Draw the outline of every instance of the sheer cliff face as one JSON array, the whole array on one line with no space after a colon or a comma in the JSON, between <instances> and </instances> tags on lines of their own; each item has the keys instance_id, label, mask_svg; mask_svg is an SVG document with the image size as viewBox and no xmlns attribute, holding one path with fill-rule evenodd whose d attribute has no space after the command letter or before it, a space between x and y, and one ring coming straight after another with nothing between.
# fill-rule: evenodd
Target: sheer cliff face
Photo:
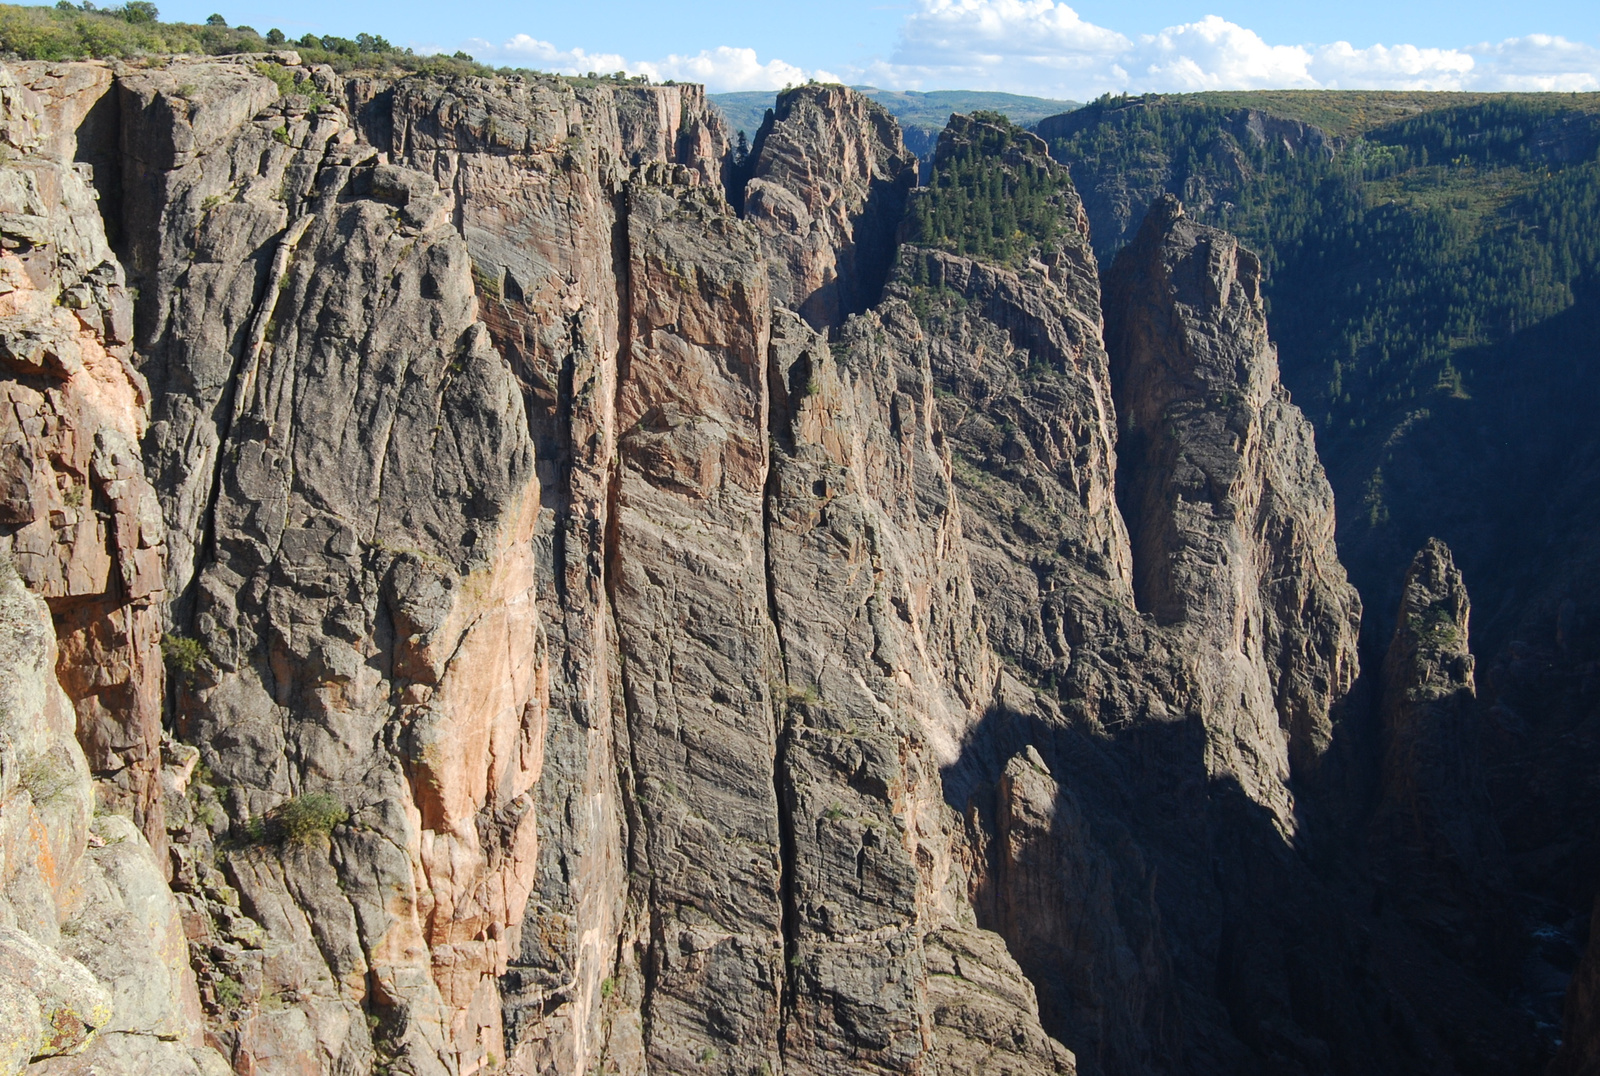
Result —
<instances>
[{"instance_id":1,"label":"sheer cliff face","mask_svg":"<svg viewBox=\"0 0 1600 1076\"><path fill-rule=\"evenodd\" d=\"M994 670L977 615L916 321L903 309L848 329L848 359L774 302L772 233L737 218L722 194L722 127L696 88L572 87L559 81L342 82L324 70L204 60L121 72L80 65L64 113L113 107L119 120L76 151L115 162L96 177L140 302L113 342L135 345L150 396L129 409L160 503L140 551L166 538L167 625L176 655L171 723L203 756L194 787L169 797L173 879L214 1041L239 1071L458 1071L508 1062L526 1071L967 1069L993 1057L1029 1073L1070 1071L1072 1056L1040 1029L1032 988L996 938L975 927L951 841L938 775L982 711ZM821 96L772 138L801 145L819 115L833 127L844 192L808 174L768 173L831 223L814 253L820 279L854 281L890 249L900 208L876 209L879 189L908 183L896 131L852 96ZM88 199L57 217L72 222L101 224Z\"/></svg>"},{"instance_id":2,"label":"sheer cliff face","mask_svg":"<svg viewBox=\"0 0 1600 1076\"><path fill-rule=\"evenodd\" d=\"M1340 854L1309 821L1302 788L1319 789L1351 704L1358 605L1332 547L1332 503L1305 422L1279 385L1251 255L1162 204L1101 287L1080 202L1036 138L958 116L945 143L1001 141L1000 163L1059 178L1060 228L1016 265L896 243L916 166L881 108L837 86L789 91L738 174L702 90L542 79L346 79L283 55L120 68L67 64L23 72L38 94L1 82L13 159L4 170L6 432L0 435L1 524L18 577L0 575L6 630L29 638L26 755L61 755L74 793L57 803L4 773L5 905L59 925L77 889L41 894L47 857L93 875L86 752L112 829L137 817L167 858L105 879L171 878L145 907L152 937L187 936L192 972L169 960L145 1010L131 974L15 915L77 995L0 979L0 1002L87 1026L141 1012L97 1071L136 1073L135 1034L153 1035L201 1072L224 1056L238 1073L1019 1073L1453 1071L1422 992L1372 951L1367 889L1312 869L1311 850ZM1374 859L1416 847L1448 863L1451 832L1406 805L1443 803L1431 665L1397 645L1386 673L1392 748L1382 779L1403 827L1372 828ZM1383 929L1384 944L1453 969L1410 910ZM1433 899L1455 882L1416 871L1385 884ZM61 640L52 682L42 611ZM94 164L91 191L61 154ZM172 682L155 656L166 630Z\"/></svg>"},{"instance_id":3,"label":"sheer cliff face","mask_svg":"<svg viewBox=\"0 0 1600 1076\"><path fill-rule=\"evenodd\" d=\"M163 791L182 793L197 752L162 740L162 673L159 611L163 530L154 491L145 478L137 441L148 423L149 390L131 364L131 300L95 209L93 191L72 162L74 138L90 102L111 87L110 73L100 68L21 73L37 92L0 67L0 135L7 153L0 188L0 624L0 1069L14 1073L34 1060L56 1071L211 1073L227 1070L220 1055L204 1047L201 1008L178 911L166 879Z\"/></svg>"},{"instance_id":4,"label":"sheer cliff face","mask_svg":"<svg viewBox=\"0 0 1600 1076\"><path fill-rule=\"evenodd\" d=\"M1133 589L1140 609L1205 645L1225 644L1198 663L1199 688L1209 715L1208 767L1237 777L1254 799L1270 805L1290 827L1291 802L1283 797L1292 764L1302 777L1313 772L1334 736L1331 708L1350 691L1356 675L1360 603L1335 553L1333 498L1313 444L1311 427L1280 385L1261 300L1259 261L1227 234L1190 223L1170 196L1156 202L1138 236L1113 265L1108 281L1107 328L1121 427L1122 503L1127 514L1135 564Z\"/></svg>"}]
</instances>

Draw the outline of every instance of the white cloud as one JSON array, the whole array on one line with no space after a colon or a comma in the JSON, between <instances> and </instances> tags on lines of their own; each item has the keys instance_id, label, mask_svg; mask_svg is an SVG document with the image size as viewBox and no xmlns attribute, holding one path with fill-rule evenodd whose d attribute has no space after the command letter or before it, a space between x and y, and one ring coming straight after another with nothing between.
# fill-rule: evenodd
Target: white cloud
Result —
<instances>
[{"instance_id":1,"label":"white cloud","mask_svg":"<svg viewBox=\"0 0 1600 1076\"><path fill-rule=\"evenodd\" d=\"M1317 84L1325 88L1356 89L1454 90L1463 88L1473 80L1477 64L1473 57L1461 50L1376 45L1358 50L1346 41L1317 48L1311 69Z\"/></svg>"},{"instance_id":2,"label":"white cloud","mask_svg":"<svg viewBox=\"0 0 1600 1076\"><path fill-rule=\"evenodd\" d=\"M897 88L922 89L956 88L987 89L1061 97L1060 87L1095 87L1097 92L1118 88L1128 78L1117 62L1133 45L1123 34L1082 20L1070 6L1046 0L923 0L921 8L906 19L895 55L888 61L871 64L859 72L866 80Z\"/></svg>"},{"instance_id":3,"label":"white cloud","mask_svg":"<svg viewBox=\"0 0 1600 1076\"><path fill-rule=\"evenodd\" d=\"M920 8L906 19L893 57L858 68L851 73L884 86L915 89L956 88L991 89L1084 100L1108 91L1165 92L1263 88L1600 90L1600 48L1540 34L1454 49L1378 44L1359 49L1350 43L1270 45L1252 30L1214 15L1134 39L1085 21L1068 4L1045 0L919 0Z\"/></svg>"},{"instance_id":4,"label":"white cloud","mask_svg":"<svg viewBox=\"0 0 1600 1076\"><path fill-rule=\"evenodd\" d=\"M701 81L714 91L761 90L776 90L788 85L800 84L814 78L820 81L838 81L838 77L823 70L807 71L776 58L761 64L755 49L724 46L687 57L672 55L661 61L640 63L636 70L656 80Z\"/></svg>"},{"instance_id":5,"label":"white cloud","mask_svg":"<svg viewBox=\"0 0 1600 1076\"><path fill-rule=\"evenodd\" d=\"M901 62L929 65L966 62L975 56L1060 62L1079 57L1095 59L1127 49L1129 42L1123 34L1083 21L1071 7L1048 0L924 0L921 10L911 15L902 28Z\"/></svg>"},{"instance_id":6,"label":"white cloud","mask_svg":"<svg viewBox=\"0 0 1600 1076\"><path fill-rule=\"evenodd\" d=\"M1484 90L1563 91L1600 91L1600 49L1557 36L1535 34L1524 37L1507 39L1496 44L1483 44L1464 50L1478 60L1482 75L1471 88Z\"/></svg>"},{"instance_id":7,"label":"white cloud","mask_svg":"<svg viewBox=\"0 0 1600 1076\"><path fill-rule=\"evenodd\" d=\"M482 39L471 39L466 44L467 49L478 61L509 66L522 66L568 75L583 75L591 72L608 74L620 70L636 73L624 56L612 53L590 53L581 48L565 50L526 34L519 34L498 46Z\"/></svg>"},{"instance_id":8,"label":"white cloud","mask_svg":"<svg viewBox=\"0 0 1600 1076\"><path fill-rule=\"evenodd\" d=\"M762 63L754 49L727 47L703 50L694 56L671 55L656 61L634 61L614 53L591 53L581 48L565 49L521 33L499 45L478 38L467 42L466 48L479 61L507 66L522 66L566 75L603 74L624 71L631 75L646 75L655 81L672 80L702 82L714 93L744 90L776 90L814 78L820 81L837 81L839 77L827 71L803 69L776 58Z\"/></svg>"},{"instance_id":9,"label":"white cloud","mask_svg":"<svg viewBox=\"0 0 1600 1076\"><path fill-rule=\"evenodd\" d=\"M1315 86L1308 69L1312 56L1300 46L1270 46L1254 32L1212 14L1197 22L1168 28L1155 35L1142 37L1132 54L1138 58L1127 64L1135 88L1176 92L1255 88L1295 88Z\"/></svg>"},{"instance_id":10,"label":"white cloud","mask_svg":"<svg viewBox=\"0 0 1600 1076\"><path fill-rule=\"evenodd\" d=\"M1270 44L1254 31L1215 15L1134 38L1084 20L1070 5L1054 0L920 0L903 23L893 55L829 71L803 68L776 57L763 61L754 49L725 46L647 61L559 47L524 34L498 45L483 41L468 42L471 53L489 62L539 68L567 74L622 71L655 79L704 82L712 91L773 90L811 80L867 83L898 89L984 89L1083 100L1108 92L1187 92L1224 89L1291 88L1478 90L1600 90L1600 47L1542 34L1455 48L1425 48L1407 44Z\"/></svg>"},{"instance_id":11,"label":"white cloud","mask_svg":"<svg viewBox=\"0 0 1600 1076\"><path fill-rule=\"evenodd\" d=\"M1049 0L922 0L921 8L906 20L892 60L866 67L862 73L879 82L907 88L957 88L992 89L1078 99L1121 90L1177 92L1260 87L1315 87L1310 70L1313 55L1304 46L1270 46L1255 32L1214 15L1135 39L1083 20L1070 5Z\"/></svg>"}]
</instances>

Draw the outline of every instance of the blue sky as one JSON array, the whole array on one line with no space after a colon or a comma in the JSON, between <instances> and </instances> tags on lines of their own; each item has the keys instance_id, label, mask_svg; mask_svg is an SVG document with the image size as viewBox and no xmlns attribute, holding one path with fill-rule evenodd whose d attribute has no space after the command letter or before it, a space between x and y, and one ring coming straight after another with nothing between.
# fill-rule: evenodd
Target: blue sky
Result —
<instances>
[{"instance_id":1,"label":"blue sky","mask_svg":"<svg viewBox=\"0 0 1600 1076\"><path fill-rule=\"evenodd\" d=\"M1260 0L1081 0L1071 5L1050 0L903 0L887 3L850 3L837 0L650 2L639 0L389 2L170 0L159 3L164 17L200 21L215 10L234 24L281 28L289 34L374 32L421 50L462 48L489 62L573 72L614 69L707 82L713 90L770 89L812 76L916 89L971 88L1082 98L1110 90L1175 90L1275 87L1600 90L1600 2L1354 1L1313 4Z\"/></svg>"}]
</instances>

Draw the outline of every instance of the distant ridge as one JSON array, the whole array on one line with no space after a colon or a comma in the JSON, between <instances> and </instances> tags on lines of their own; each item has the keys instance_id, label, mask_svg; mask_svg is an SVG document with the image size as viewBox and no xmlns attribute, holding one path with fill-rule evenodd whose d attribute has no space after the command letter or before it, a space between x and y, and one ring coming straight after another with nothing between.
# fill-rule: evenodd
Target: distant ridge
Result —
<instances>
[{"instance_id":1,"label":"distant ridge","mask_svg":"<svg viewBox=\"0 0 1600 1076\"><path fill-rule=\"evenodd\" d=\"M1041 119L1081 107L1078 102L985 91L948 90L926 92L885 90L868 86L852 87L882 103L900 121L908 149L925 159L930 155L940 133L951 114L985 110L999 112L1019 125L1028 126ZM773 106L776 94L764 91L709 94L710 100L724 113L734 131L742 130L753 140L767 109Z\"/></svg>"}]
</instances>

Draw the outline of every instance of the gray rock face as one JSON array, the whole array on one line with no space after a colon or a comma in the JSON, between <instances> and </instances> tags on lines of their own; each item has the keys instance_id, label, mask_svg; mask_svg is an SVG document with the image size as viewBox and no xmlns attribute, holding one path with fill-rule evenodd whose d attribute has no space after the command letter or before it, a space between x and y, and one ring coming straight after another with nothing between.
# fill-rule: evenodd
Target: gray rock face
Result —
<instances>
[{"instance_id":1,"label":"gray rock face","mask_svg":"<svg viewBox=\"0 0 1600 1076\"><path fill-rule=\"evenodd\" d=\"M764 358L770 306L758 245L717 193L693 187L658 186L642 176L627 188L628 351L619 367L614 417L620 457L613 483L606 586L615 626L626 712L627 792L633 806L629 859L646 889L636 897L649 913L646 932L634 943L649 990L643 1006L645 1063L649 1069L684 1070L697 1062L730 1072L778 1068L782 961L778 803L771 770L775 749L774 666L760 518L766 467ZM695 292L679 292L670 281L696 279Z\"/></svg>"},{"instance_id":2,"label":"gray rock face","mask_svg":"<svg viewBox=\"0 0 1600 1076\"><path fill-rule=\"evenodd\" d=\"M1291 764L1303 777L1312 774L1333 739L1332 707L1349 692L1356 676L1360 602L1336 557L1332 492L1316 456L1310 425L1280 385L1261 302L1259 261L1224 232L1192 225L1169 195L1154 205L1135 241L1118 258L1108 278L1107 330L1121 431L1122 499L1128 519L1135 566L1133 581L1138 607L1202 645L1225 644L1200 670L1211 739L1209 766L1235 775L1253 799L1268 805L1290 826L1291 803L1281 795Z\"/></svg>"},{"instance_id":3,"label":"gray rock face","mask_svg":"<svg viewBox=\"0 0 1600 1076\"><path fill-rule=\"evenodd\" d=\"M206 811L226 810L237 835L216 878L212 826L191 824L180 836L179 865L193 935L219 944L198 946L204 991L236 1067L369 1066L382 1055L441 1072L500 1043L497 989L531 880L536 839L528 792L540 769L547 651L534 603L531 535L539 493L521 391L478 318L470 258L433 177L378 162L335 108L314 112L246 65L202 63L122 78L125 230L142 291L139 337L158 402L146 449L173 539L173 626L197 639L202 656L179 692L179 732L204 745ZM285 827L301 804L327 804L320 833L296 840ZM240 910L265 932L239 926Z\"/></svg>"},{"instance_id":4,"label":"gray rock face","mask_svg":"<svg viewBox=\"0 0 1600 1076\"><path fill-rule=\"evenodd\" d=\"M1394 633L1384 665L1382 716L1385 742L1380 803L1372 823L1377 876L1383 889L1405 912L1450 945L1489 950L1497 895L1507 884L1503 845L1492 815L1481 762L1475 702L1474 663L1468 636L1470 605L1465 584L1448 547L1434 539L1418 553L1406 575Z\"/></svg>"},{"instance_id":5,"label":"gray rock face","mask_svg":"<svg viewBox=\"0 0 1600 1076\"><path fill-rule=\"evenodd\" d=\"M908 192L917 179L917 160L904 146L899 126L886 110L866 96L837 86L804 86L779 94L772 122L757 133L742 194L742 213L762 235L775 300L798 311L813 328L834 327L876 302L894 260L894 247Z\"/></svg>"}]
</instances>

